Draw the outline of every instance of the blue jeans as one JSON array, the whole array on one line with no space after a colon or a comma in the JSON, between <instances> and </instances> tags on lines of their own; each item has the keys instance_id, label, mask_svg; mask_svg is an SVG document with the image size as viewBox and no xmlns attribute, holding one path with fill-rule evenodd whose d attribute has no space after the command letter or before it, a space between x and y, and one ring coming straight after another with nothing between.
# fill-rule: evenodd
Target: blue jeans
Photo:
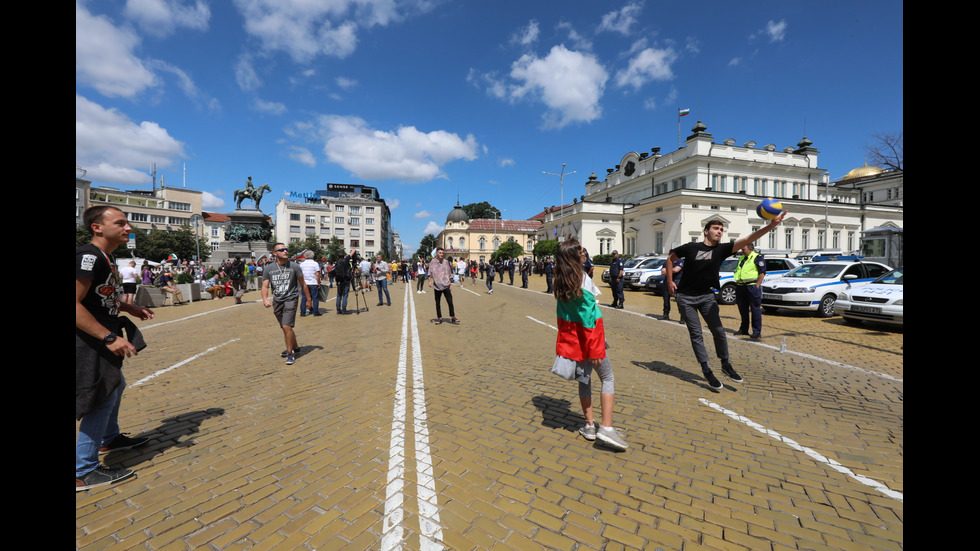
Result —
<instances>
[{"instance_id":1,"label":"blue jeans","mask_svg":"<svg viewBox=\"0 0 980 551\"><path fill-rule=\"evenodd\" d=\"M345 311L347 307L348 295L350 289L351 283L350 281L343 281L337 280L336 284L337 286L336 308L337 312Z\"/></svg>"},{"instance_id":2,"label":"blue jeans","mask_svg":"<svg viewBox=\"0 0 980 551\"><path fill-rule=\"evenodd\" d=\"M121 399L126 384L124 378L121 374L121 380L119 385L104 401L98 408L90 412L82 418L76 443L76 477L81 477L95 469L99 464L99 449L104 442L109 442L121 433L118 424L118 416Z\"/></svg>"},{"instance_id":3,"label":"blue jeans","mask_svg":"<svg viewBox=\"0 0 980 551\"><path fill-rule=\"evenodd\" d=\"M375 281L377 287L379 300L379 304L384 302L386 302L382 300L382 290L389 306L391 304L390 297L388 289L388 282L386 278L383 279L379 279Z\"/></svg>"},{"instance_id":4,"label":"blue jeans","mask_svg":"<svg viewBox=\"0 0 980 551\"><path fill-rule=\"evenodd\" d=\"M312 310L315 315L320 313L318 308L319 302L319 285L315 284L308 284L310 292L312 305ZM300 297L300 309L301 315L305 315L307 311L307 302L305 294L301 292Z\"/></svg>"}]
</instances>

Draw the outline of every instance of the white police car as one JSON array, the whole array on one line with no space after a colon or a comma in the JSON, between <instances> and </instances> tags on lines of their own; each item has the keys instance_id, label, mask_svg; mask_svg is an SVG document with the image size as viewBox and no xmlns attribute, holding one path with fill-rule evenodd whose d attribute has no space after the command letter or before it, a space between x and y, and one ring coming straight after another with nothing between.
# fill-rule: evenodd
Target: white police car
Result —
<instances>
[{"instance_id":1,"label":"white police car","mask_svg":"<svg viewBox=\"0 0 980 551\"><path fill-rule=\"evenodd\" d=\"M656 275L661 275L663 266L667 259L666 257L653 257L645 260L637 266L624 271L624 283L631 289L639 289L644 288L649 277Z\"/></svg>"},{"instance_id":2,"label":"white police car","mask_svg":"<svg viewBox=\"0 0 980 551\"><path fill-rule=\"evenodd\" d=\"M722 264L719 270L719 291L717 295L719 303L727 305L735 304L735 294L736 284L734 280L734 272L741 258L741 254L735 258L726 259ZM769 281L783 276L793 269L802 264L800 261L788 258L770 258L763 255L766 263L766 274L763 280L763 285Z\"/></svg>"},{"instance_id":3,"label":"white police car","mask_svg":"<svg viewBox=\"0 0 980 551\"><path fill-rule=\"evenodd\" d=\"M862 320L879 322L903 326L904 283L904 266L884 274L868 284L860 287L844 290L839 293L834 306L835 313L842 316L847 322L858 322Z\"/></svg>"},{"instance_id":4,"label":"white police car","mask_svg":"<svg viewBox=\"0 0 980 551\"><path fill-rule=\"evenodd\" d=\"M650 254L632 258L624 262L624 276L626 270L636 267L641 263L651 258ZM610 278L610 273L607 268L600 277L601 281L611 285Z\"/></svg>"},{"instance_id":5,"label":"white police car","mask_svg":"<svg viewBox=\"0 0 980 551\"><path fill-rule=\"evenodd\" d=\"M840 260L807 263L794 268L783 276L762 284L762 306L767 312L780 308L814 311L821 317L831 317L834 313L834 307L838 294L846 289L864 286L892 269L888 266L874 262ZM845 276L854 275L845 281Z\"/></svg>"}]
</instances>

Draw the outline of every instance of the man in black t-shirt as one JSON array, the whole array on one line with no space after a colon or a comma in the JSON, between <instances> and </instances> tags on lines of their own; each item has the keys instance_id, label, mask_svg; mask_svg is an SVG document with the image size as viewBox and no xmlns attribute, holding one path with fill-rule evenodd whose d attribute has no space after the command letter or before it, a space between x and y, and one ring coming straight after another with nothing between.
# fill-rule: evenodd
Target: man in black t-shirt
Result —
<instances>
[{"instance_id":1,"label":"man in black t-shirt","mask_svg":"<svg viewBox=\"0 0 980 551\"><path fill-rule=\"evenodd\" d=\"M719 269L723 261L747 244L755 242L778 225L786 215L785 210L765 227L739 240L722 243L724 224L718 219L705 223L703 241L687 243L671 250L664 268L667 290L676 297L678 309L688 329L693 351L712 390L720 390L723 386L714 375L708 364L709 359L704 344L699 314L704 318L713 336L717 356L721 361L723 373L736 383L743 380L733 368L730 362L726 336L720 317L719 307L713 290L719 288ZM678 286L673 280L673 264L683 258L684 276Z\"/></svg>"},{"instance_id":2,"label":"man in black t-shirt","mask_svg":"<svg viewBox=\"0 0 980 551\"><path fill-rule=\"evenodd\" d=\"M146 444L149 438L131 438L121 433L118 423L119 404L126 384L121 370L124 357L134 356L145 344L132 322L119 316L120 311L145 321L155 316L151 309L120 301L120 286L115 263L110 254L127 240L132 229L124 213L115 207L95 206L86 210L83 216L85 226L93 235L91 243L76 248L76 420L80 420L76 446L76 492L109 485L132 477L135 473L128 469L107 467L99 462L99 454L128 449Z\"/></svg>"}]
</instances>

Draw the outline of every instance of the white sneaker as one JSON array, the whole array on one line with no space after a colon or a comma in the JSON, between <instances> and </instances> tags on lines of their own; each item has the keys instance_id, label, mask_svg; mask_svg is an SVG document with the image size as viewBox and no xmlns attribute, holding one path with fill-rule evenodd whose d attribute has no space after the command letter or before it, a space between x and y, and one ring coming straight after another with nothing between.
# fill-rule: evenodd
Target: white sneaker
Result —
<instances>
[{"instance_id":1,"label":"white sneaker","mask_svg":"<svg viewBox=\"0 0 980 551\"><path fill-rule=\"evenodd\" d=\"M596 438L611 447L621 450L625 450L629 447L626 442L618 433L615 429L603 427L600 426L596 432Z\"/></svg>"}]
</instances>

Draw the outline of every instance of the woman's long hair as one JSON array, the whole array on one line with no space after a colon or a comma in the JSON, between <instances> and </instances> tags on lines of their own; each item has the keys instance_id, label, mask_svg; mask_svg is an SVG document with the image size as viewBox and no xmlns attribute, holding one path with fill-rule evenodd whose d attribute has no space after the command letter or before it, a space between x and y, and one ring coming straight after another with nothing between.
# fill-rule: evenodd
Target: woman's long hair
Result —
<instances>
[{"instance_id":1,"label":"woman's long hair","mask_svg":"<svg viewBox=\"0 0 980 551\"><path fill-rule=\"evenodd\" d=\"M584 272L581 255L582 247L578 240L570 237L559 245L556 257L554 284L554 295L559 302L568 302L582 297L582 284Z\"/></svg>"}]
</instances>

